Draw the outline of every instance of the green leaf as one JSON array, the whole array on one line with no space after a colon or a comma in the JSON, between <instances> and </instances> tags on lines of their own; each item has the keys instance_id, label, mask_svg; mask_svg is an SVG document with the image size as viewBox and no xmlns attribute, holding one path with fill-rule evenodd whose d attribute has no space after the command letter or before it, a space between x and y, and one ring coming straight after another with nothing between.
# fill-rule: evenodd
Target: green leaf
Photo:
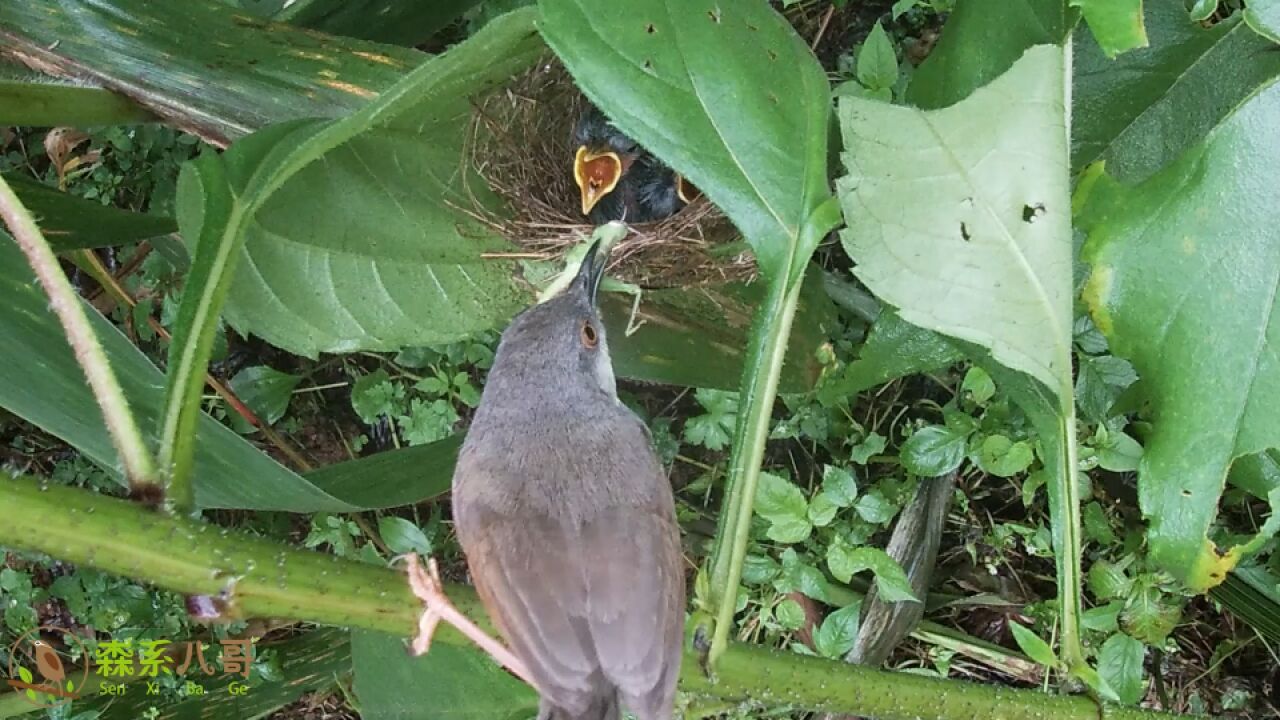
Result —
<instances>
[{"instance_id":1,"label":"green leaf","mask_svg":"<svg viewBox=\"0 0 1280 720\"><path fill-rule=\"evenodd\" d=\"M1177 162L1139 185L1123 187L1104 177L1095 184L1082 223L1090 234L1083 253L1092 269L1084 295L1096 324L1106 335L1114 352L1131 360L1141 376L1156 419L1145 441L1139 468L1139 502L1150 524L1147 537L1155 562L1192 588L1203 590L1217 584L1251 547L1252 542L1219 550L1208 537L1230 464L1237 458L1280 445L1280 362L1268 346L1280 328L1275 279L1280 276L1280 253L1273 239L1280 207L1259 185L1280 161L1280 141L1256 128L1280 111L1280 84L1273 83L1245 104ZM1236 198L1229 207L1217 201L1225 191Z\"/></svg>"},{"instance_id":2,"label":"green leaf","mask_svg":"<svg viewBox=\"0 0 1280 720\"><path fill-rule=\"evenodd\" d=\"M451 435L459 417L458 413L446 400L442 399L426 402L418 398L410 400L408 413L397 418L406 441L413 446L429 444L443 439Z\"/></svg>"},{"instance_id":3,"label":"green leaf","mask_svg":"<svg viewBox=\"0 0 1280 720\"><path fill-rule=\"evenodd\" d=\"M851 470L839 466L825 465L823 471L823 478L821 495L826 497L829 502L838 507L844 508L851 506L856 499L858 494L857 483Z\"/></svg>"},{"instance_id":4,"label":"green leaf","mask_svg":"<svg viewBox=\"0 0 1280 720\"><path fill-rule=\"evenodd\" d=\"M1137 381L1138 377L1132 366L1127 360L1109 355L1096 357L1088 356L1080 356L1074 394L1079 410L1084 417L1096 423L1104 421L1109 415L1109 411L1121 392Z\"/></svg>"},{"instance_id":5,"label":"green leaf","mask_svg":"<svg viewBox=\"0 0 1280 720\"><path fill-rule=\"evenodd\" d=\"M889 501L879 489L873 489L861 495L855 503L854 508L863 519L876 525L887 525L897 512L898 507Z\"/></svg>"},{"instance_id":6,"label":"green leaf","mask_svg":"<svg viewBox=\"0 0 1280 720\"><path fill-rule=\"evenodd\" d=\"M1031 630L1016 622L1010 622L1008 626L1012 633L1017 644L1023 653L1039 664L1049 668L1057 668L1059 664L1058 660L1050 646Z\"/></svg>"},{"instance_id":7,"label":"green leaf","mask_svg":"<svg viewBox=\"0 0 1280 720\"><path fill-rule=\"evenodd\" d=\"M1143 21L1143 0L1070 0L1070 6L1081 8L1082 14L1098 44L1109 58L1114 58L1117 54L1138 48L1147 47L1148 42Z\"/></svg>"},{"instance_id":8,"label":"green leaf","mask_svg":"<svg viewBox=\"0 0 1280 720\"><path fill-rule=\"evenodd\" d=\"M803 628L806 620L805 612L798 602L790 598L784 598L775 609L774 614L780 625L784 628L792 630Z\"/></svg>"},{"instance_id":9,"label":"green leaf","mask_svg":"<svg viewBox=\"0 0 1280 720\"><path fill-rule=\"evenodd\" d=\"M430 540L420 528L412 522L404 518L393 516L381 516L378 521L378 528L379 534L390 550L398 554L413 552L429 557L432 553L432 544Z\"/></svg>"},{"instance_id":10,"label":"green leaf","mask_svg":"<svg viewBox=\"0 0 1280 720\"><path fill-rule=\"evenodd\" d=\"M746 358L747 335L753 309L765 301L763 283L750 284L732 283L723 286L650 290L644 292L640 309L647 321L629 336L624 333L632 312L632 297L619 293L601 293L600 305L616 376L688 387L738 390ZM822 286L820 273L809 273L802 289L779 382L780 392L807 392L812 388L824 368L813 360L815 350L828 341L830 329L835 326L835 311Z\"/></svg>"},{"instance_id":11,"label":"green leaf","mask_svg":"<svg viewBox=\"0 0 1280 720\"><path fill-rule=\"evenodd\" d=\"M1217 9L1219 4L1219 0L1192 0L1186 4L1190 6L1187 11L1191 21L1195 23L1200 23L1209 19Z\"/></svg>"},{"instance_id":12,"label":"green leaf","mask_svg":"<svg viewBox=\"0 0 1280 720\"><path fill-rule=\"evenodd\" d=\"M1280 53L1270 52L1271 43L1253 33L1236 15L1207 29L1188 19L1183 4L1174 0L1151 0L1145 3L1144 17L1152 46L1109 60L1090 35L1082 30L1075 37L1072 134L1072 167L1077 173L1096 160L1105 160L1107 172L1127 183L1143 180L1193 146L1246 99L1280 73ZM1209 0L1210 13L1217 4Z\"/></svg>"},{"instance_id":13,"label":"green leaf","mask_svg":"<svg viewBox=\"0 0 1280 720\"><path fill-rule=\"evenodd\" d=\"M866 570L871 570L875 576L878 593L886 602L919 601L912 592L910 584L901 566L881 549L869 547L850 548L841 543L833 543L829 549L827 558L829 567L836 578L846 583L853 575ZM833 554L835 547L840 549Z\"/></svg>"},{"instance_id":14,"label":"green leaf","mask_svg":"<svg viewBox=\"0 0 1280 720\"><path fill-rule=\"evenodd\" d=\"M787 479L770 473L761 473L755 501L755 512L771 522L767 533L768 537L778 542L791 543L801 542L808 538L813 528L808 518L809 508L801 490Z\"/></svg>"},{"instance_id":15,"label":"green leaf","mask_svg":"<svg viewBox=\"0 0 1280 720\"><path fill-rule=\"evenodd\" d=\"M1121 629L1129 635L1151 646L1160 647L1177 625L1182 616L1180 601L1165 594L1151 576L1145 574L1135 581L1127 598L1119 618Z\"/></svg>"},{"instance_id":16,"label":"green leaf","mask_svg":"<svg viewBox=\"0 0 1280 720\"><path fill-rule=\"evenodd\" d=\"M833 502L827 494L819 493L812 498L808 507L808 520L814 527L825 527L833 521L840 507Z\"/></svg>"},{"instance_id":17,"label":"green leaf","mask_svg":"<svg viewBox=\"0 0 1280 720\"><path fill-rule=\"evenodd\" d=\"M369 720L397 720L408 717L430 720L523 720L537 714L538 696L532 689L506 672L478 649L435 642L426 655L414 658L407 652L403 638L364 630L351 632L352 666L354 673L354 690L360 704L361 716Z\"/></svg>"},{"instance_id":18,"label":"green leaf","mask_svg":"<svg viewBox=\"0 0 1280 720\"><path fill-rule=\"evenodd\" d=\"M658 0L628 3L624 8L598 5L580 0L542 0L540 30L587 96L607 114L620 129L686 177L730 217L752 247L764 277L798 276L826 229L812 225L811 216L827 196L826 151L829 104L827 78L807 46L782 17L766 5L754 3L719 6L707 3L669 5Z\"/></svg>"},{"instance_id":19,"label":"green leaf","mask_svg":"<svg viewBox=\"0 0 1280 720\"><path fill-rule=\"evenodd\" d=\"M813 636L814 648L824 657L835 659L842 657L852 649L856 640L859 625L860 603L854 603L833 612L826 617Z\"/></svg>"},{"instance_id":20,"label":"green leaf","mask_svg":"<svg viewBox=\"0 0 1280 720\"><path fill-rule=\"evenodd\" d=\"M1067 149L1063 52L1057 45L1031 48L1008 72L951 108L928 111L843 98L838 112L845 142L844 162L849 173L836 182L848 224L840 239L857 264L854 272L878 297L894 305L905 321L987 348L998 362L1035 377L1069 403L1071 367L1071 242L1068 179L1064 169Z\"/></svg>"},{"instance_id":21,"label":"green leaf","mask_svg":"<svg viewBox=\"0 0 1280 720\"><path fill-rule=\"evenodd\" d=\"M1280 43L1280 3L1275 0L1253 0L1245 7L1243 15L1244 20L1252 30L1273 43Z\"/></svg>"},{"instance_id":22,"label":"green leaf","mask_svg":"<svg viewBox=\"0 0 1280 720\"><path fill-rule=\"evenodd\" d=\"M253 366L241 370L229 382L230 388L260 419L271 425L283 417L288 407L293 391L301 381L301 376L280 372L267 366Z\"/></svg>"},{"instance_id":23,"label":"green leaf","mask_svg":"<svg viewBox=\"0 0 1280 720\"><path fill-rule=\"evenodd\" d=\"M77 78L93 78L106 88L119 89L168 120L220 145L273 123L297 119L343 117L392 85L408 71L429 58L419 51L356 40L317 35L314 31L256 20L226 3L208 0L173 3L145 0L108 0L90 5L0 4L0 26L9 44L44 60L46 68L63 68Z\"/></svg>"},{"instance_id":24,"label":"green leaf","mask_svg":"<svg viewBox=\"0 0 1280 720\"><path fill-rule=\"evenodd\" d=\"M972 403L981 406L985 405L995 394L995 385L989 374L979 367L973 366L967 371L960 387L961 394Z\"/></svg>"},{"instance_id":25,"label":"green leaf","mask_svg":"<svg viewBox=\"0 0 1280 720\"><path fill-rule=\"evenodd\" d=\"M1129 594L1133 587L1133 580L1127 576L1126 569L1131 564L1128 560L1117 563L1113 563L1103 558L1098 558L1090 568L1087 576L1087 580L1090 592L1099 600L1105 601L1126 598Z\"/></svg>"},{"instance_id":26,"label":"green leaf","mask_svg":"<svg viewBox=\"0 0 1280 720\"><path fill-rule=\"evenodd\" d=\"M967 435L956 431L952 427L932 425L920 429L913 433L901 447L900 458L904 466L910 472L921 477L932 477L945 474L959 467L965 456Z\"/></svg>"},{"instance_id":27,"label":"green leaf","mask_svg":"<svg viewBox=\"0 0 1280 720\"><path fill-rule=\"evenodd\" d=\"M1107 444L1097 449L1097 456L1100 467L1113 472L1132 472L1138 470L1140 466L1140 461L1144 453L1143 447L1132 437L1122 432L1110 434Z\"/></svg>"},{"instance_id":28,"label":"green leaf","mask_svg":"<svg viewBox=\"0 0 1280 720\"><path fill-rule=\"evenodd\" d=\"M699 404L708 412L686 419L683 435L686 442L702 446L714 451L723 450L729 443L730 435L736 423L738 405L736 393L700 388L694 394Z\"/></svg>"},{"instance_id":29,"label":"green leaf","mask_svg":"<svg viewBox=\"0 0 1280 720\"><path fill-rule=\"evenodd\" d=\"M1123 604L1119 601L1113 601L1106 604L1092 608L1081 614L1082 627L1088 630L1098 632L1115 632L1118 628L1118 617Z\"/></svg>"},{"instance_id":30,"label":"green leaf","mask_svg":"<svg viewBox=\"0 0 1280 720\"><path fill-rule=\"evenodd\" d=\"M1104 510L1097 501L1088 503L1084 508L1083 517L1083 528L1087 539L1097 542L1105 546L1117 543L1119 539L1114 532Z\"/></svg>"},{"instance_id":31,"label":"green leaf","mask_svg":"<svg viewBox=\"0 0 1280 720\"><path fill-rule=\"evenodd\" d=\"M872 90L890 90L898 81L898 64L893 46L881 25L878 21L873 27L858 53L856 71L858 81L865 87Z\"/></svg>"},{"instance_id":32,"label":"green leaf","mask_svg":"<svg viewBox=\"0 0 1280 720\"><path fill-rule=\"evenodd\" d=\"M850 448L850 457L851 461L858 464L865 465L869 462L872 457L883 452L886 447L886 438L875 432L871 432L862 441Z\"/></svg>"},{"instance_id":33,"label":"green leaf","mask_svg":"<svg viewBox=\"0 0 1280 720\"><path fill-rule=\"evenodd\" d=\"M859 392L913 373L933 371L950 365L962 359L963 355L946 337L903 321L896 312L887 308L879 314L864 345L860 348L858 358L830 378L825 378L818 388L818 396L821 402L831 405L843 400L850 400Z\"/></svg>"},{"instance_id":34,"label":"green leaf","mask_svg":"<svg viewBox=\"0 0 1280 720\"><path fill-rule=\"evenodd\" d=\"M174 232L178 229L175 220L161 216L124 211L62 192L13 173L4 173L4 179L23 203L39 221L42 233L56 252L121 245Z\"/></svg>"},{"instance_id":35,"label":"green leaf","mask_svg":"<svg viewBox=\"0 0 1280 720\"><path fill-rule=\"evenodd\" d=\"M53 83L44 78L33 80L11 80L0 78L0 126L30 126L43 127L66 126L85 128L96 126L150 122L156 119L154 115L130 101L127 97L99 88Z\"/></svg>"},{"instance_id":36,"label":"green leaf","mask_svg":"<svg viewBox=\"0 0 1280 720\"><path fill-rule=\"evenodd\" d=\"M1141 642L1121 633L1115 633L1104 642L1101 648L1098 661L1098 671L1102 679L1116 694L1122 704L1135 705L1144 697L1147 685L1144 668L1145 647Z\"/></svg>"},{"instance_id":37,"label":"green leaf","mask_svg":"<svg viewBox=\"0 0 1280 720\"><path fill-rule=\"evenodd\" d=\"M1074 24L1065 3L1036 0L961 0L949 16L939 40L927 58L913 75L907 94L908 103L924 109L937 109L956 103L1004 73L1033 45L1062 43Z\"/></svg>"},{"instance_id":38,"label":"green leaf","mask_svg":"<svg viewBox=\"0 0 1280 720\"><path fill-rule=\"evenodd\" d=\"M1034 460L1034 453L1029 443L1025 441L1014 442L1005 436L996 434L985 437L979 447L978 464L985 472L998 477L1010 477L1026 470Z\"/></svg>"},{"instance_id":39,"label":"green leaf","mask_svg":"<svg viewBox=\"0 0 1280 720\"><path fill-rule=\"evenodd\" d=\"M296 26L312 28L328 33L412 47L425 42L469 8L480 3L478 0L440 0L428 3L409 0L298 0L277 14L273 19Z\"/></svg>"},{"instance_id":40,"label":"green leaf","mask_svg":"<svg viewBox=\"0 0 1280 720\"><path fill-rule=\"evenodd\" d=\"M351 398L352 408L360 419L367 424L375 424L382 416L395 417L406 411L404 385L392 382L386 370L381 368L359 378L352 386Z\"/></svg>"},{"instance_id":41,"label":"green leaf","mask_svg":"<svg viewBox=\"0 0 1280 720\"><path fill-rule=\"evenodd\" d=\"M397 350L402 346L453 342L498 325L526 303L530 296L514 284L512 262L481 259L482 253L507 247L455 208L471 203L467 188L488 199L463 152L472 107L469 98L530 66L542 48L532 30L533 10L521 10L496 19L475 36L423 64L354 115L331 123L313 122L269 129L235 144L221 160L233 171L221 180L213 176L209 162L184 172L179 188L179 221L185 236L197 236L202 228L214 239L245 242L224 311L228 322L243 334L253 334L293 353L313 358L322 351ZM224 194L230 210L219 214L199 207Z\"/></svg>"}]
</instances>

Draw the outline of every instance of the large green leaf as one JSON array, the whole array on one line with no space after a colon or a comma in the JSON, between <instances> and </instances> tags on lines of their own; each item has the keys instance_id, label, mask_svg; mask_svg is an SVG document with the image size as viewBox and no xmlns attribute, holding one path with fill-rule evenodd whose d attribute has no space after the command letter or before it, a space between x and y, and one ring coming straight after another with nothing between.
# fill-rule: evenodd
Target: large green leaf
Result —
<instances>
[{"instance_id":1,"label":"large green leaf","mask_svg":"<svg viewBox=\"0 0 1280 720\"><path fill-rule=\"evenodd\" d=\"M1280 161L1280 137L1271 129L1280 109L1280 83L1272 83L1253 97L1178 160L1139 185L1125 187L1103 177L1095 182L1082 224L1090 231L1085 253L1093 271L1084 293L1095 321L1118 354L1130 359L1143 379L1155 417L1139 467L1139 501L1149 523L1148 540L1154 560L1189 586L1202 590L1217 585L1256 542L1220 550L1208 536L1230 466L1235 459L1280 445L1280 361L1273 349L1280 338L1280 245L1275 242L1275 229L1280 222L1280 188L1274 181L1274 169Z\"/></svg>"},{"instance_id":2,"label":"large green leaf","mask_svg":"<svg viewBox=\"0 0 1280 720\"><path fill-rule=\"evenodd\" d=\"M1006 71L1031 47L1038 44L1058 44L1065 39L1073 23L1062 0L958 0L933 51L913 76L906 98L917 107L935 109L949 106L961 100L978 88L988 84Z\"/></svg>"},{"instance_id":3,"label":"large green leaf","mask_svg":"<svg viewBox=\"0 0 1280 720\"><path fill-rule=\"evenodd\" d=\"M429 57L417 51L351 39L337 38L282 24L263 21L215 0L156 2L149 0L64 0L60 2L0 2L0 45L38 61L46 71L93 79L160 116L211 141L223 143L271 123L300 118L342 116L365 103Z\"/></svg>"},{"instance_id":4,"label":"large green leaf","mask_svg":"<svg viewBox=\"0 0 1280 720\"><path fill-rule=\"evenodd\" d=\"M1065 168L1066 146L1063 50L1057 46L1032 48L1008 73L953 107L925 112L859 98L843 98L839 110L848 174L837 182L848 225L841 237L847 251L858 263L854 273L880 298L894 305L906 321L989 348L997 361L1036 378L1065 398L1070 398L1071 278L1070 207Z\"/></svg>"},{"instance_id":5,"label":"large green leaf","mask_svg":"<svg viewBox=\"0 0 1280 720\"><path fill-rule=\"evenodd\" d=\"M403 638L365 630L356 630L351 633L355 693L360 702L361 716L367 720L397 720L410 717L425 720L529 720L537 714L538 700L532 689L506 672L475 647L434 643L427 654L416 658L409 655Z\"/></svg>"},{"instance_id":6,"label":"large green leaf","mask_svg":"<svg viewBox=\"0 0 1280 720\"><path fill-rule=\"evenodd\" d=\"M53 249L60 252L72 250L120 245L174 232L178 229L175 221L163 216L129 212L61 192L35 181L6 172L4 177L23 203L34 215L43 233Z\"/></svg>"},{"instance_id":7,"label":"large green leaf","mask_svg":"<svg viewBox=\"0 0 1280 720\"><path fill-rule=\"evenodd\" d=\"M511 262L481 259L480 253L506 247L449 205L469 203L467 187L485 196L461 151L471 110L469 98L529 66L543 48L532 31L531 9L503 16L466 42L429 61L363 111L345 120L271 129L232 148L225 159L231 169L225 189L243 211L243 227L223 227L224 219L208 220L192 196L199 195L208 203L218 191L215 178L207 183L200 165L180 186L180 224L188 237L197 237L197 228L218 235L243 232L246 242L224 314L232 326L300 355L357 350L395 350L404 346L454 341L491 327L512 314L529 298L513 283Z\"/></svg>"},{"instance_id":8,"label":"large green leaf","mask_svg":"<svg viewBox=\"0 0 1280 720\"><path fill-rule=\"evenodd\" d=\"M295 25L312 28L328 33L400 45L412 46L424 42L472 6L478 4L479 0L436 0L430 3L419 0L298 0L277 14L274 19Z\"/></svg>"},{"instance_id":9,"label":"large green leaf","mask_svg":"<svg viewBox=\"0 0 1280 720\"><path fill-rule=\"evenodd\" d=\"M1036 420L1052 481L1051 492L1064 658L1073 670L1084 667L1078 632L1080 594L1078 492L1075 482L1074 418L1071 377L1072 252L1067 169L1067 119L1064 50L1055 44L1032 47L1003 75L955 105L937 110L916 110L855 98L843 99L839 108L848 174L836 181L849 227L841 235L846 249L858 263L854 272L879 297L896 307L903 320L953 337L971 358L990 354L991 364L1014 369L1001 384L1024 390L1014 395Z\"/></svg>"},{"instance_id":10,"label":"large green leaf","mask_svg":"<svg viewBox=\"0 0 1280 720\"><path fill-rule=\"evenodd\" d=\"M827 80L807 47L780 15L759 2L724 6L708 0L674 4L653 0L606 7L580 0L542 0L540 30L588 96L603 109L619 127L688 178L729 215L751 245L765 276L796 269L792 257L806 261L822 234L802 233L813 211L828 196L825 158L828 106L813 99L828 96Z\"/></svg>"},{"instance_id":11,"label":"large green leaf","mask_svg":"<svg viewBox=\"0 0 1280 720\"><path fill-rule=\"evenodd\" d=\"M1270 51L1270 44L1233 17L1208 29L1189 21L1182 0L1145 0L1145 22L1151 41L1151 47L1108 60L1088 33L1077 32L1074 45L1073 132L1072 165L1077 172L1096 160L1105 160L1108 173L1127 183L1144 179L1199 141L1247 97L1280 73L1280 53Z\"/></svg>"},{"instance_id":12,"label":"large green leaf","mask_svg":"<svg viewBox=\"0 0 1280 720\"><path fill-rule=\"evenodd\" d=\"M737 390L747 354L745 346L754 307L763 301L763 283L735 284L713 287L645 291L638 317L646 322L628 338L624 332L632 309L630 295L604 293L600 304L609 335L609 349L618 377L676 385ZM781 392L804 392L813 387L822 369L814 354L828 339L835 326L834 308L823 290L819 273L812 272L806 277L789 340L786 359L778 382Z\"/></svg>"},{"instance_id":13,"label":"large green leaf","mask_svg":"<svg viewBox=\"0 0 1280 720\"><path fill-rule=\"evenodd\" d=\"M471 234L481 232L474 222L467 226L449 201L466 202L466 193L455 182L471 172L461 152L470 116L469 95L487 90L530 64L543 48L532 28L532 9L501 16L462 44L420 66L366 107L343 120L294 122L272 126L242 140L222 156L206 154L184 167L178 186L178 218L184 237L197 245L170 347L168 390L158 459L168 472L170 492L180 507L188 502L194 418L220 312L242 333L255 333L295 353L314 356L321 350L387 349L460 340L493 326L521 304L511 262L484 261L481 253L501 247L500 241Z\"/></svg>"}]
</instances>

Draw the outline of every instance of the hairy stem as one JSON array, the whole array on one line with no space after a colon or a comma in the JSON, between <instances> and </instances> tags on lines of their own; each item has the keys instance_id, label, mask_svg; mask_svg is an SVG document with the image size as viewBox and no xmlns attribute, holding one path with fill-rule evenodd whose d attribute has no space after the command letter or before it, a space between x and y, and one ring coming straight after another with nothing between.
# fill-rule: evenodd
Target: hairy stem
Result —
<instances>
[{"instance_id":1,"label":"hairy stem","mask_svg":"<svg viewBox=\"0 0 1280 720\"><path fill-rule=\"evenodd\" d=\"M50 307L58 318L104 417L105 423L132 487L154 484L156 480L154 462L121 388L90 325L79 298L62 269L56 256L31 216L4 179L0 177L0 213L29 262L50 301Z\"/></svg>"},{"instance_id":2,"label":"hairy stem","mask_svg":"<svg viewBox=\"0 0 1280 720\"><path fill-rule=\"evenodd\" d=\"M798 278L788 284L786 275L779 273L772 282L766 302L758 310L740 398L739 414L730 462L725 495L711 558L711 599L715 614L707 665L713 669L728 645L742 568L748 544L752 509L785 351L803 280Z\"/></svg>"},{"instance_id":3,"label":"hairy stem","mask_svg":"<svg viewBox=\"0 0 1280 720\"><path fill-rule=\"evenodd\" d=\"M231 617L280 617L387 632L408 638L415 633L422 606L411 592L404 572L292 547L181 516L156 513L131 503L75 488L46 485L32 478L0 479L0 502L10 521L0 525L0 546L46 553L65 561L147 581L176 592L219 596ZM743 644L729 644L722 655L716 681L704 677L693 658L686 658L680 685L685 691L757 706L793 706L818 710L856 713L888 720L994 717L1035 720L1175 717L1134 709L1100 708L1090 699L881 671ZM484 616L471 588L448 584L444 591L459 610L477 619ZM440 642L466 642L449 628L438 635Z\"/></svg>"}]
</instances>

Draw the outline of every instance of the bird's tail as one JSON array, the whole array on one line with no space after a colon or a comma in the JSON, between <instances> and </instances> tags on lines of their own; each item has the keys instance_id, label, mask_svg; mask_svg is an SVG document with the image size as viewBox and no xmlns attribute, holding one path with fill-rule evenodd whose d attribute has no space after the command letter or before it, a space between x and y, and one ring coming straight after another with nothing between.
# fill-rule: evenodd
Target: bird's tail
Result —
<instances>
[{"instance_id":1,"label":"bird's tail","mask_svg":"<svg viewBox=\"0 0 1280 720\"><path fill-rule=\"evenodd\" d=\"M580 712L573 712L553 705L543 699L537 720L621 720L622 714L619 706L616 692L609 693L597 696L587 708Z\"/></svg>"}]
</instances>

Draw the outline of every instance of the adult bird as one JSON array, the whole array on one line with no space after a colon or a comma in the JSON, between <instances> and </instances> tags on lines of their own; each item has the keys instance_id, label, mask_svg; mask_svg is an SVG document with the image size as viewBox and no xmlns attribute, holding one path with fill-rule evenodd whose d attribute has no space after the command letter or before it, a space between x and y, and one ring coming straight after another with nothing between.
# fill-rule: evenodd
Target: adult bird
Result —
<instances>
[{"instance_id":1,"label":"adult bird","mask_svg":"<svg viewBox=\"0 0 1280 720\"><path fill-rule=\"evenodd\" d=\"M541 696L539 720L619 720L623 706L642 720L670 720L680 663L685 601L683 565L671 488L642 421L619 400L596 297L609 254L596 242L565 289L520 314L503 334L479 405L458 458L453 483L454 524L480 599Z\"/></svg>"},{"instance_id":2,"label":"adult bird","mask_svg":"<svg viewBox=\"0 0 1280 720\"><path fill-rule=\"evenodd\" d=\"M660 220L675 214L696 196L697 190L681 176L610 123L607 117L596 107L590 105L575 124L572 141L576 148L574 162L574 179L581 192L581 210L596 226L615 220L633 224Z\"/></svg>"}]
</instances>

